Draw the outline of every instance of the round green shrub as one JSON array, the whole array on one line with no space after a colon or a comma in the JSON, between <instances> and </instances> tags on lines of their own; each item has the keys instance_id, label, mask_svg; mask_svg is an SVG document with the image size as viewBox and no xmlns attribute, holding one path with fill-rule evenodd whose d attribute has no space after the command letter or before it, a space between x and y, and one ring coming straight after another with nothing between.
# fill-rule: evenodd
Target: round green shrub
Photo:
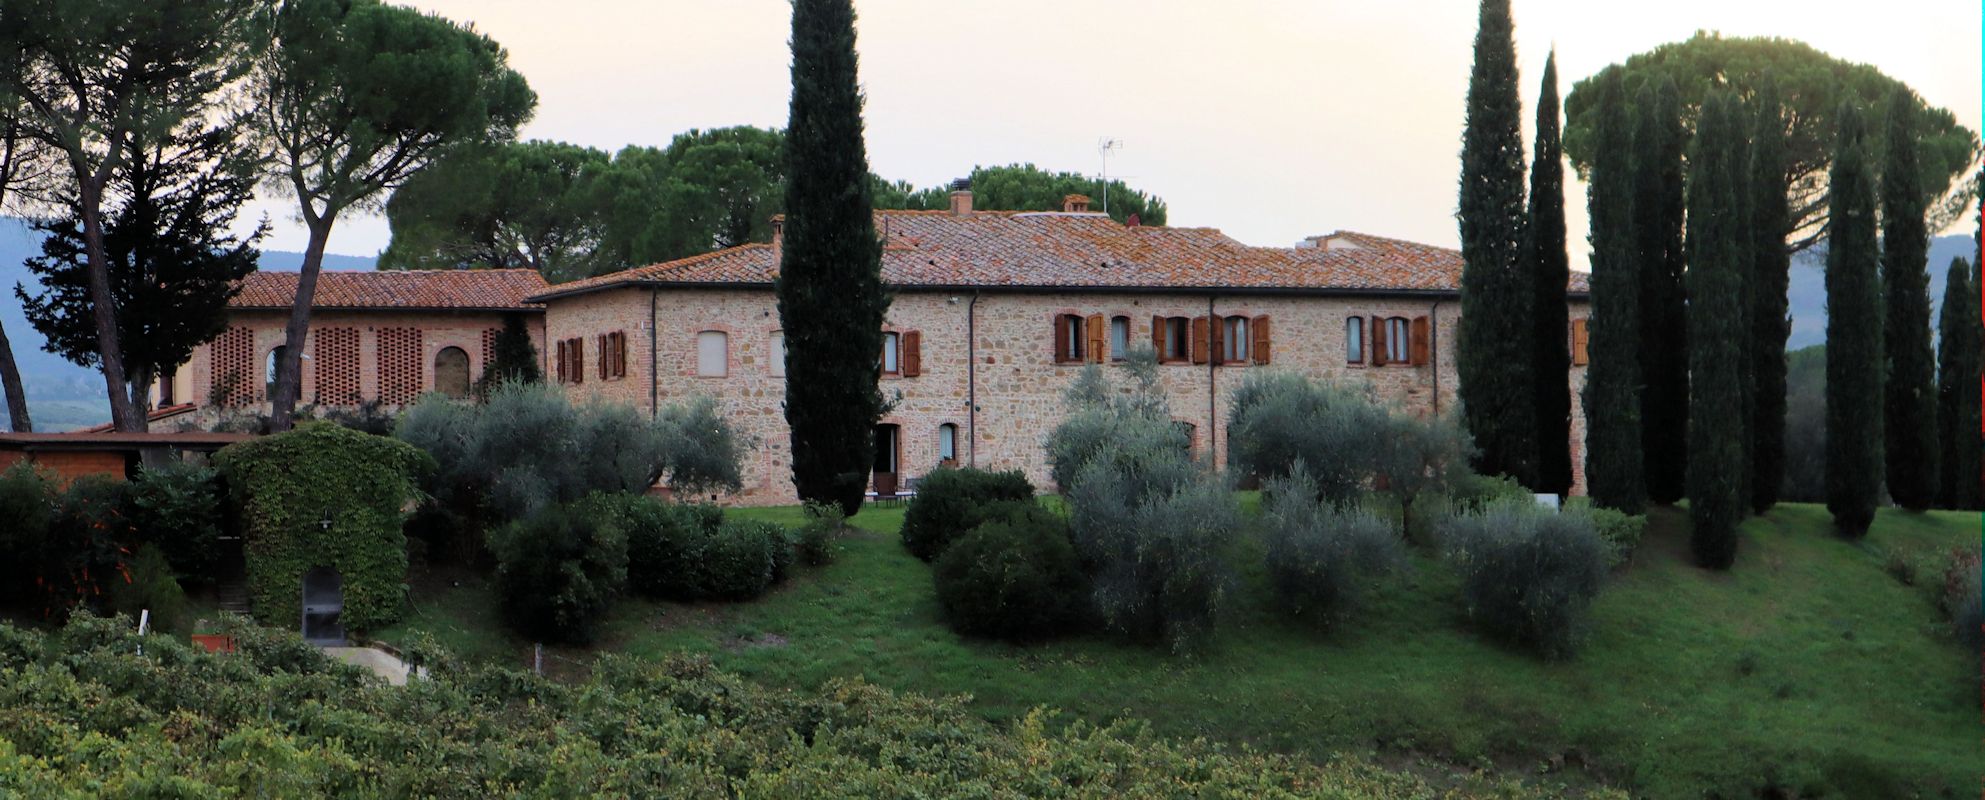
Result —
<instances>
[{"instance_id":1,"label":"round green shrub","mask_svg":"<svg viewBox=\"0 0 1985 800\"><path fill-rule=\"evenodd\" d=\"M9 556L0 562L0 599L24 599L30 595L40 568L36 556L49 540L56 515L56 488L49 474L25 460L0 473L0 550Z\"/></svg>"},{"instance_id":2,"label":"round green shrub","mask_svg":"<svg viewBox=\"0 0 1985 800\"><path fill-rule=\"evenodd\" d=\"M1263 520L1267 570L1279 610L1290 616L1324 624L1343 614L1357 600L1362 589L1380 575L1400 568L1404 563L1404 544L1391 521L1367 509L1335 506L1320 499L1315 483L1299 460L1288 477L1269 481L1263 496Z\"/></svg>"},{"instance_id":3,"label":"round green shrub","mask_svg":"<svg viewBox=\"0 0 1985 800\"><path fill-rule=\"evenodd\" d=\"M809 566L823 566L832 563L837 555L839 546L836 541L845 526L845 515L838 505L808 501L804 507L805 522L799 530L795 544L798 560Z\"/></svg>"},{"instance_id":4,"label":"round green shrub","mask_svg":"<svg viewBox=\"0 0 1985 800\"><path fill-rule=\"evenodd\" d=\"M791 545L782 526L755 520L728 520L706 542L702 550L697 584L701 598L733 601L753 599L761 595L782 575L781 563L790 563Z\"/></svg>"},{"instance_id":5,"label":"round green shrub","mask_svg":"<svg viewBox=\"0 0 1985 800\"><path fill-rule=\"evenodd\" d=\"M959 633L1015 641L1041 640L1068 630L1079 617L1087 594L1087 585L1071 544L1066 520L1036 505L1024 508L1009 507L1010 513L987 521L950 545L935 562L933 574L937 597L949 625Z\"/></svg>"},{"instance_id":6,"label":"round green shrub","mask_svg":"<svg viewBox=\"0 0 1985 800\"><path fill-rule=\"evenodd\" d=\"M615 517L596 503L583 502L548 509L492 532L489 546L497 558L496 583L506 619L522 633L544 640L590 643L598 624L627 582L627 543Z\"/></svg>"},{"instance_id":7,"label":"round green shrub","mask_svg":"<svg viewBox=\"0 0 1985 800\"><path fill-rule=\"evenodd\" d=\"M701 598L701 560L705 545L723 522L723 510L715 505L670 503L646 496L624 496L616 505L627 541L629 588L640 595L660 599L693 600Z\"/></svg>"},{"instance_id":8,"label":"round green shrub","mask_svg":"<svg viewBox=\"0 0 1985 800\"><path fill-rule=\"evenodd\" d=\"M139 538L159 548L174 570L191 580L211 580L222 558L223 494L217 471L209 467L173 461L161 467L144 469L132 483L133 505Z\"/></svg>"},{"instance_id":9,"label":"round green shrub","mask_svg":"<svg viewBox=\"0 0 1985 800\"><path fill-rule=\"evenodd\" d=\"M1495 502L1477 513L1450 517L1442 529L1449 561L1462 580L1462 596L1470 619L1492 635L1537 649L1548 657L1568 656L1575 650L1584 628L1585 615L1606 574L1606 546L1596 534L1589 516L1574 512L1559 513L1539 507L1529 499L1508 499Z\"/></svg>"},{"instance_id":10,"label":"round green shrub","mask_svg":"<svg viewBox=\"0 0 1985 800\"><path fill-rule=\"evenodd\" d=\"M190 630L186 597L162 549L152 543L139 547L127 568L127 578L113 581L110 592L112 610L137 620L143 611L150 611L150 628L162 632L182 632Z\"/></svg>"},{"instance_id":11,"label":"round green shrub","mask_svg":"<svg viewBox=\"0 0 1985 800\"><path fill-rule=\"evenodd\" d=\"M932 471L922 479L906 512L901 532L906 550L927 563L940 555L950 542L976 527L988 518L992 506L1003 501L1033 501L1035 489L1020 471L992 472L968 468L944 468Z\"/></svg>"},{"instance_id":12,"label":"round green shrub","mask_svg":"<svg viewBox=\"0 0 1985 800\"><path fill-rule=\"evenodd\" d=\"M258 620L290 629L299 623L302 575L319 565L337 570L343 582L342 622L349 632L372 631L397 621L404 607L407 558L403 524L416 493L417 478L433 468L433 459L406 443L321 422L310 422L286 432L228 446L214 456L243 529L249 596Z\"/></svg>"},{"instance_id":13,"label":"round green shrub","mask_svg":"<svg viewBox=\"0 0 1985 800\"><path fill-rule=\"evenodd\" d=\"M1591 507L1580 512L1588 515L1597 534L1607 547L1607 562L1609 566L1616 567L1626 562L1631 556L1643 535L1647 521L1646 515L1629 515L1616 509L1600 507Z\"/></svg>"}]
</instances>

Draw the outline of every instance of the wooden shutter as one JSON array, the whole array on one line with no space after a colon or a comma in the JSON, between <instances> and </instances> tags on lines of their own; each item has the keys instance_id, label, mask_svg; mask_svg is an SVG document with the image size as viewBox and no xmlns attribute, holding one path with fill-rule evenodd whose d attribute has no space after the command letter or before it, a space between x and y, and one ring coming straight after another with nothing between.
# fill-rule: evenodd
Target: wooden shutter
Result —
<instances>
[{"instance_id":1,"label":"wooden shutter","mask_svg":"<svg viewBox=\"0 0 1985 800\"><path fill-rule=\"evenodd\" d=\"M1251 355L1254 363L1260 365L1267 365L1271 363L1272 357L1272 347L1271 318L1266 315L1255 316L1251 321L1252 338Z\"/></svg>"},{"instance_id":2,"label":"wooden shutter","mask_svg":"<svg viewBox=\"0 0 1985 800\"><path fill-rule=\"evenodd\" d=\"M1430 333L1428 317L1421 316L1415 318L1411 321L1409 355L1412 366L1424 366L1430 362Z\"/></svg>"},{"instance_id":3,"label":"wooden shutter","mask_svg":"<svg viewBox=\"0 0 1985 800\"><path fill-rule=\"evenodd\" d=\"M1057 315L1053 318L1054 336L1054 354L1053 361L1058 364L1067 363L1070 341L1067 320L1069 315Z\"/></svg>"},{"instance_id":4,"label":"wooden shutter","mask_svg":"<svg viewBox=\"0 0 1985 800\"><path fill-rule=\"evenodd\" d=\"M1193 364L1203 364L1208 363L1210 356L1210 326L1208 317L1201 316L1193 318L1192 325L1191 359Z\"/></svg>"},{"instance_id":5,"label":"wooden shutter","mask_svg":"<svg viewBox=\"0 0 1985 800\"><path fill-rule=\"evenodd\" d=\"M1208 342L1209 360L1214 366L1226 363L1225 353L1226 325L1227 319L1216 315L1208 317Z\"/></svg>"},{"instance_id":6,"label":"wooden shutter","mask_svg":"<svg viewBox=\"0 0 1985 800\"><path fill-rule=\"evenodd\" d=\"M1104 363L1108 358L1107 325L1105 317L1100 314L1089 315L1085 321L1088 348L1086 352L1087 360L1092 363Z\"/></svg>"},{"instance_id":7,"label":"wooden shutter","mask_svg":"<svg viewBox=\"0 0 1985 800\"><path fill-rule=\"evenodd\" d=\"M625 377L627 373L627 355L626 336L624 332L619 332L614 335L616 339L617 376Z\"/></svg>"},{"instance_id":8,"label":"wooden shutter","mask_svg":"<svg viewBox=\"0 0 1985 800\"><path fill-rule=\"evenodd\" d=\"M570 348L572 353L573 367L571 371L573 383L580 384L584 382L585 370L584 341L582 337L576 337L570 340Z\"/></svg>"},{"instance_id":9,"label":"wooden shutter","mask_svg":"<svg viewBox=\"0 0 1985 800\"><path fill-rule=\"evenodd\" d=\"M566 354L563 340L559 340L555 344L554 371L556 382L563 383L565 379L566 369Z\"/></svg>"},{"instance_id":10,"label":"wooden shutter","mask_svg":"<svg viewBox=\"0 0 1985 800\"><path fill-rule=\"evenodd\" d=\"M1373 317L1371 325L1372 351L1372 358L1371 362L1373 366L1386 366L1389 362L1388 329L1390 320L1386 318Z\"/></svg>"},{"instance_id":11,"label":"wooden shutter","mask_svg":"<svg viewBox=\"0 0 1985 800\"><path fill-rule=\"evenodd\" d=\"M900 335L901 359L901 369L903 377L917 377L921 372L921 338L920 331L905 331Z\"/></svg>"},{"instance_id":12,"label":"wooden shutter","mask_svg":"<svg viewBox=\"0 0 1985 800\"><path fill-rule=\"evenodd\" d=\"M1155 315L1152 319L1152 328L1151 339L1154 352L1160 361L1166 360L1166 318Z\"/></svg>"},{"instance_id":13,"label":"wooden shutter","mask_svg":"<svg viewBox=\"0 0 1985 800\"><path fill-rule=\"evenodd\" d=\"M1589 334L1588 323L1587 319L1578 319L1571 322L1572 356L1572 365L1577 366L1584 366L1589 363L1588 344Z\"/></svg>"}]
</instances>

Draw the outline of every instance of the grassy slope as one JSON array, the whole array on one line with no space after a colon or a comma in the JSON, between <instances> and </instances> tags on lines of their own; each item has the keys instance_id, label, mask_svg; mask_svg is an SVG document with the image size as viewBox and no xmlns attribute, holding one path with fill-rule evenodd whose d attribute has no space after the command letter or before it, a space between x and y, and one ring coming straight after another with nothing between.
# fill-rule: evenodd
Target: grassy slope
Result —
<instances>
[{"instance_id":1,"label":"grassy slope","mask_svg":"<svg viewBox=\"0 0 1985 800\"><path fill-rule=\"evenodd\" d=\"M1454 579L1435 561L1416 557L1414 573L1379 592L1350 622L1326 633L1286 623L1265 613L1267 591L1255 558L1246 558L1234 612L1208 654L1188 661L1094 637L1026 648L963 640L942 627L925 567L905 553L892 535L902 518L899 510L868 510L855 521L876 534L850 539L836 566L806 573L761 602L733 607L624 602L608 625L605 646L654 657L681 650L706 652L727 669L777 683L813 686L833 676L859 675L889 688L974 696L974 707L992 719L1010 719L1045 704L1091 719L1140 718L1163 733L1245 741L1275 749L1318 754L1344 750L1431 755L1450 763L1533 771L1560 767L1657 798L1749 793L1766 783L1857 796L1970 795L1985 767L1977 721L1978 672L1951 640L1927 590L1905 586L1884 569L1891 550L1930 566L1941 550L1978 539L1977 515L1883 513L1866 545L1829 536L1822 507L1785 506L1746 524L1737 566L1728 574L1705 573L1686 564L1686 516L1659 510L1636 560L1610 583L1593 610L1591 638L1576 660L1554 664L1478 639L1460 623ZM528 646L503 635L485 588L465 580L464 587L431 591L409 628L429 629L466 654L516 661ZM734 511L795 524L796 508Z\"/></svg>"}]
</instances>

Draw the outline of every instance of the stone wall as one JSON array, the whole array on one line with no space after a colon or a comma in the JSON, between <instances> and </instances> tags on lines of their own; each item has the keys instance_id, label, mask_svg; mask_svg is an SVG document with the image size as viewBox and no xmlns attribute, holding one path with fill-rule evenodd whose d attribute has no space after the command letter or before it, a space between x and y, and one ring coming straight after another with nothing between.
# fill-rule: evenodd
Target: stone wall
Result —
<instances>
[{"instance_id":1,"label":"stone wall","mask_svg":"<svg viewBox=\"0 0 1985 800\"><path fill-rule=\"evenodd\" d=\"M912 478L938 466L939 426L956 425L958 463L992 469L1022 469L1042 490L1051 492L1042 444L1063 416L1063 395L1083 366L1054 363L1054 320L1061 314L1127 316L1132 344L1150 343L1153 317L1265 316L1271 319L1271 365L1166 364L1159 369L1175 420L1194 425L1194 450L1224 464L1228 400L1250 371L1273 368L1296 371L1316 378L1364 383L1381 399L1414 414L1454 411L1457 380L1452 354L1460 303L1450 299L1100 293L1063 294L1023 293L983 294L905 291L896 295L884 326L888 331L920 333L921 375L884 375L880 388L896 405L881 422L900 428L900 474ZM653 392L662 407L702 394L719 399L731 419L755 441L746 464L746 490L735 501L751 504L791 503L789 439L783 418L784 378L774 372L773 336L780 328L770 290L624 289L552 302L545 323L551 339L582 336L588 355L588 377L571 389L577 397L602 398L649 409L649 307L654 304ZM1428 318L1431 332L1426 365L1371 366L1371 318ZM627 378L601 382L593 369L596 335L614 330L628 333ZM698 335L708 330L726 334L724 376L698 375ZM1367 319L1364 364L1347 364L1346 317L1354 315ZM1572 428L1577 494L1583 491L1583 413L1575 401ZM1567 388L1582 387L1584 367L1572 368ZM1585 316L1584 302L1573 306L1574 318ZM976 393L977 415L968 400Z\"/></svg>"}]
</instances>

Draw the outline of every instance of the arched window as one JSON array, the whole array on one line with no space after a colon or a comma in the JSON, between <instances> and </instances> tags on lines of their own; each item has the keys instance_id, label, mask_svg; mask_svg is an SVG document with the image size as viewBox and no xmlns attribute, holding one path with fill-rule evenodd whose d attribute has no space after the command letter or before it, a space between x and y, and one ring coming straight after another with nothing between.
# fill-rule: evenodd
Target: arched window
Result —
<instances>
[{"instance_id":1,"label":"arched window","mask_svg":"<svg viewBox=\"0 0 1985 800\"><path fill-rule=\"evenodd\" d=\"M278 366L286 350L286 345L278 345L270 350L265 361L265 390L264 399L273 400L276 386Z\"/></svg>"},{"instance_id":2,"label":"arched window","mask_svg":"<svg viewBox=\"0 0 1985 800\"><path fill-rule=\"evenodd\" d=\"M1231 364L1245 363L1249 358L1250 332L1248 318L1243 316L1228 316L1222 322L1222 338L1220 359L1222 363Z\"/></svg>"},{"instance_id":3,"label":"arched window","mask_svg":"<svg viewBox=\"0 0 1985 800\"><path fill-rule=\"evenodd\" d=\"M938 439L937 448L940 465L949 466L955 464L957 456L957 425L949 423L938 426Z\"/></svg>"},{"instance_id":4,"label":"arched window","mask_svg":"<svg viewBox=\"0 0 1985 800\"><path fill-rule=\"evenodd\" d=\"M1360 316L1351 316L1346 319L1345 332L1347 364L1363 364L1365 359L1364 348L1364 318Z\"/></svg>"},{"instance_id":5,"label":"arched window","mask_svg":"<svg viewBox=\"0 0 1985 800\"><path fill-rule=\"evenodd\" d=\"M458 399L466 398L469 394L470 384L470 368L468 355L462 348L450 346L442 349L437 353L434 364L435 390L451 398Z\"/></svg>"},{"instance_id":6,"label":"arched window","mask_svg":"<svg viewBox=\"0 0 1985 800\"><path fill-rule=\"evenodd\" d=\"M697 375L709 377L722 377L727 375L728 367L728 336L724 331L701 331L697 336Z\"/></svg>"},{"instance_id":7,"label":"arched window","mask_svg":"<svg viewBox=\"0 0 1985 800\"><path fill-rule=\"evenodd\" d=\"M1131 323L1129 318L1125 316L1115 316L1110 319L1108 333L1109 356L1112 361L1122 361L1127 358L1127 354Z\"/></svg>"},{"instance_id":8,"label":"arched window","mask_svg":"<svg viewBox=\"0 0 1985 800\"><path fill-rule=\"evenodd\" d=\"M775 331L770 334L768 353L768 360L769 374L776 377L782 377L786 375L784 338L782 331Z\"/></svg>"}]
</instances>

